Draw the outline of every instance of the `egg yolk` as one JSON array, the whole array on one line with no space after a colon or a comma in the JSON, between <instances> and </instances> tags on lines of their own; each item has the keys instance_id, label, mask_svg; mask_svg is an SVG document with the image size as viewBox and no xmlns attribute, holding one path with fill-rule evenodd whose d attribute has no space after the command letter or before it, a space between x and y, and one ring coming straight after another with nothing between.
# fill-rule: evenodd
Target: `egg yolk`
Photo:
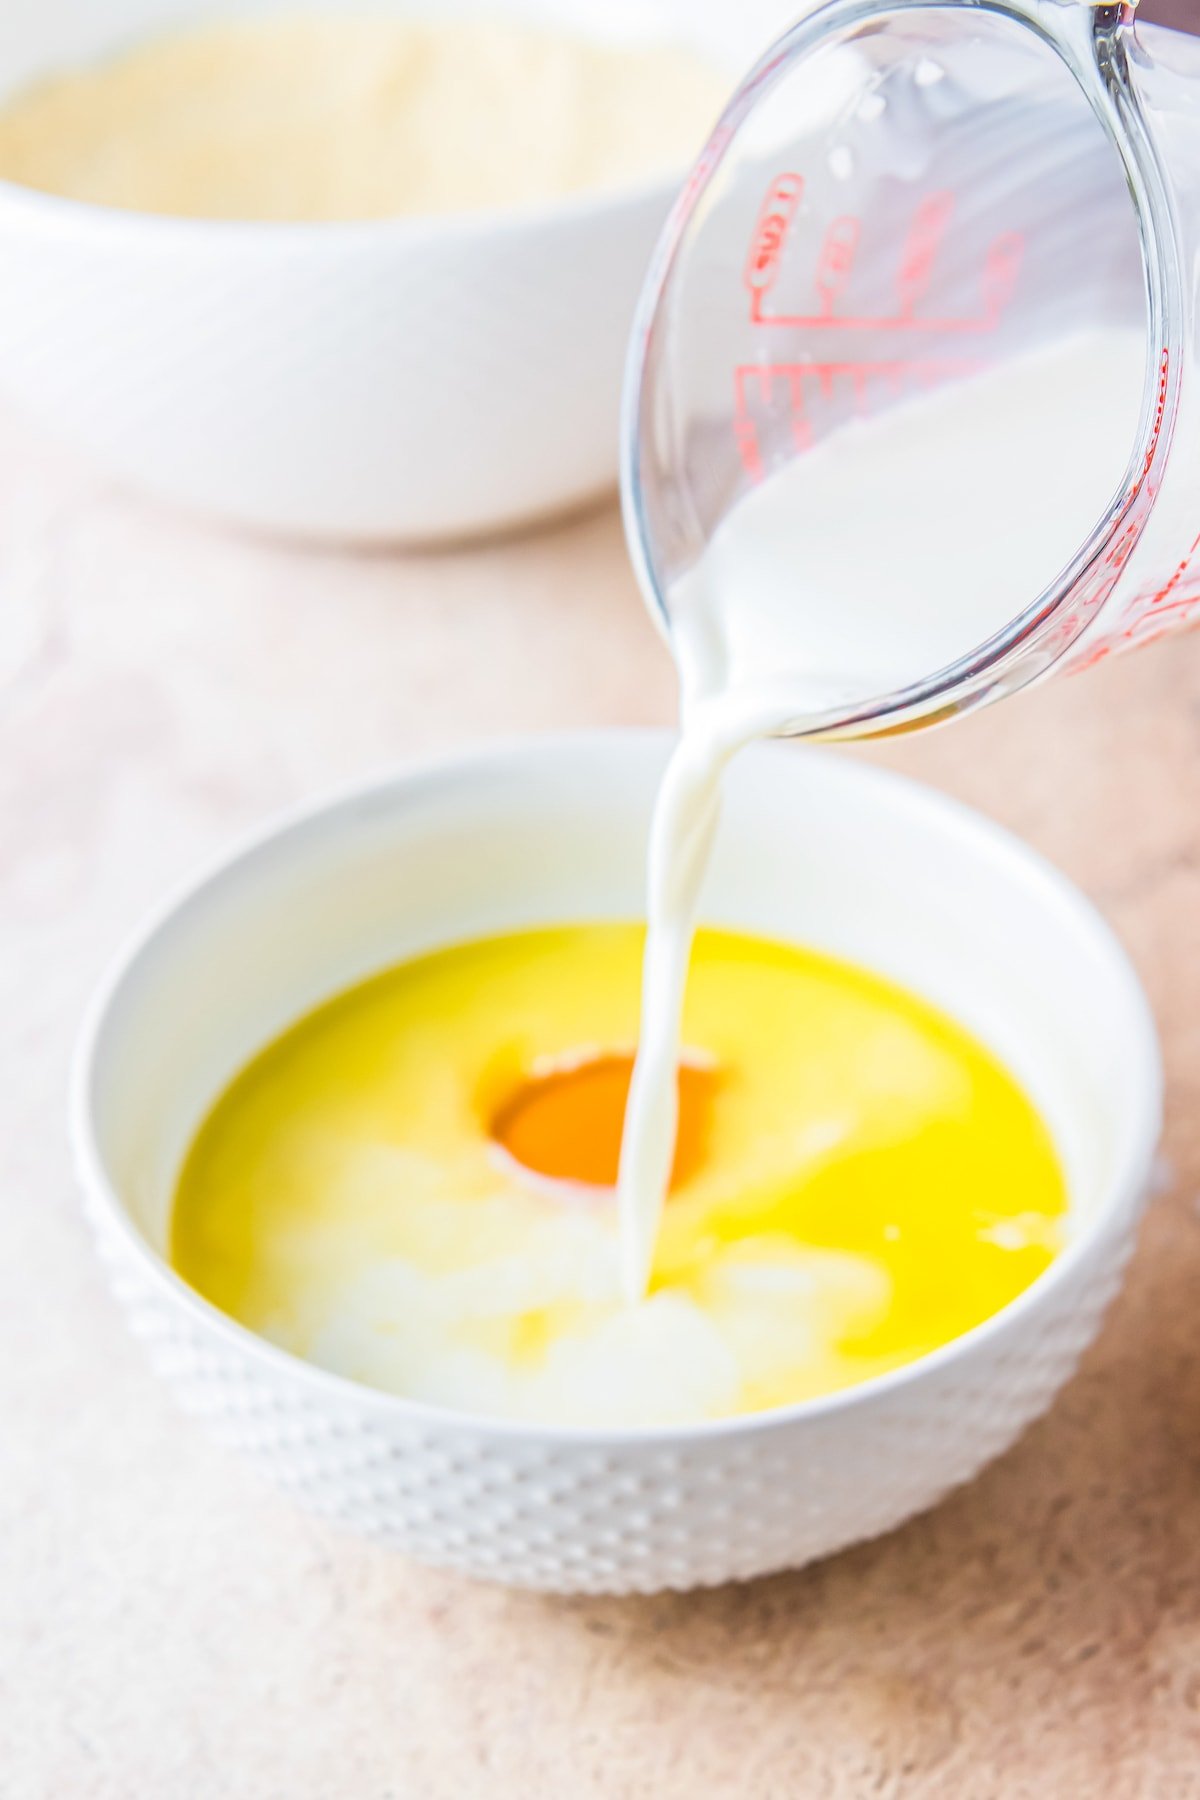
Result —
<instances>
[{"instance_id":1,"label":"egg yolk","mask_svg":"<svg viewBox=\"0 0 1200 1800\"><path fill-rule=\"evenodd\" d=\"M634 1068L631 1054L605 1054L529 1077L502 1105L492 1120L492 1137L520 1167L549 1179L600 1188L612 1188L617 1180L625 1109ZM678 1128L671 1184L674 1189L689 1180L702 1166L716 1070L684 1062L678 1070Z\"/></svg>"}]
</instances>

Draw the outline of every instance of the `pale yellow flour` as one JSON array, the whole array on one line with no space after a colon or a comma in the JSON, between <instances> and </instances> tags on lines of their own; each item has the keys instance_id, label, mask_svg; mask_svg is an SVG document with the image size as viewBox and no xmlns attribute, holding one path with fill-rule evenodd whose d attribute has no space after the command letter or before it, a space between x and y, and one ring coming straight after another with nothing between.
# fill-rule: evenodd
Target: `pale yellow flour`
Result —
<instances>
[{"instance_id":1,"label":"pale yellow flour","mask_svg":"<svg viewBox=\"0 0 1200 1800\"><path fill-rule=\"evenodd\" d=\"M719 107L724 83L717 72L686 50L670 46L618 47L481 16L443 25L371 14L337 16L307 13L220 24L150 41L109 61L42 81L0 109L0 178L98 205L183 216L267 220L337 220L515 207L629 183L686 165Z\"/></svg>"}]
</instances>

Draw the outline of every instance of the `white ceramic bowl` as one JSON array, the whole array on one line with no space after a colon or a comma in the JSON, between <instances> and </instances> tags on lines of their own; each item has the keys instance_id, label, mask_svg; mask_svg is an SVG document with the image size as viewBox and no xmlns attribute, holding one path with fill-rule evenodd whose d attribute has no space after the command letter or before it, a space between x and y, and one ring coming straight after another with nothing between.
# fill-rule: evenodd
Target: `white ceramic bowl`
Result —
<instances>
[{"instance_id":1,"label":"white ceramic bowl","mask_svg":"<svg viewBox=\"0 0 1200 1800\"><path fill-rule=\"evenodd\" d=\"M0 181L0 386L115 474L173 501L232 522L315 539L367 542L433 540L510 525L571 506L615 483L619 394L625 344L643 272L676 184L676 179L514 214L305 226L175 220L75 204ZM0 7L0 91L207 13L231 11L229 0L40 0ZM647 7L601 0L491 0L491 7L612 34L647 30ZM445 14L473 10L471 0L370 0L370 5ZM727 39L709 30L708 47L738 69ZM267 10L279 0L236 0L239 14ZM365 0L320 0L322 11L350 10ZM766 29L778 8L753 0ZM761 40L757 28L746 35L747 56ZM686 28L687 8L664 18Z\"/></svg>"},{"instance_id":2,"label":"white ceramic bowl","mask_svg":"<svg viewBox=\"0 0 1200 1800\"><path fill-rule=\"evenodd\" d=\"M893 1526L975 1473L1048 1404L1097 1328L1130 1250L1161 1115L1155 1028L1121 947L1082 896L1014 839L954 803L826 751L760 745L735 762L703 911L709 919L812 943L881 969L952 1011L1006 1059L1043 1108L1066 1162L1074 1203L1071 1243L1055 1264L1007 1310L931 1356L893 1374L823 1400L700 1428L615 1431L540 1429L453 1414L360 1387L287 1356L223 1316L183 1284L162 1260L173 1180L191 1133L217 1092L257 1048L310 1006L391 961L451 940L532 923L639 915L648 811L669 744L660 734L611 734L534 740L403 773L294 817L241 850L174 903L126 954L95 1006L78 1054L73 1133L90 1216L117 1292L156 1366L190 1407L309 1506L424 1560L507 1581L563 1591L635 1591L717 1582L801 1563Z\"/></svg>"}]
</instances>

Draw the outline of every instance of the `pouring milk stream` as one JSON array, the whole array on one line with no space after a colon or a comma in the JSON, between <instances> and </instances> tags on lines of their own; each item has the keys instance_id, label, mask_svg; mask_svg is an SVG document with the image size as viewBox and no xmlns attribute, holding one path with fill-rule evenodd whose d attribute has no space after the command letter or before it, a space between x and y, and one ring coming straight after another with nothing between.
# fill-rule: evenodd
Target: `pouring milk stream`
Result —
<instances>
[{"instance_id":1,"label":"pouring milk stream","mask_svg":"<svg viewBox=\"0 0 1200 1800\"><path fill-rule=\"evenodd\" d=\"M1200 207L1165 195L1161 149L1200 151L1200 119L1170 80L1200 77L1200 47L1162 31L1145 34L1158 63L1132 38L1130 9L1065 0L1016 0L990 15L957 1L872 8L833 0L770 51L735 96L670 221L642 302L627 391L624 482L627 527L645 589L666 623L681 682L681 735L660 787L651 831L641 1031L622 1144L619 1184L622 1283L629 1302L645 1295L674 1152L680 1029L690 943L728 760L755 737L866 735L960 712L1062 667L1081 666L1187 620L1200 605L1198 384L1186 385L1194 322L1177 279L1181 252L1200 239Z\"/></svg>"}]
</instances>

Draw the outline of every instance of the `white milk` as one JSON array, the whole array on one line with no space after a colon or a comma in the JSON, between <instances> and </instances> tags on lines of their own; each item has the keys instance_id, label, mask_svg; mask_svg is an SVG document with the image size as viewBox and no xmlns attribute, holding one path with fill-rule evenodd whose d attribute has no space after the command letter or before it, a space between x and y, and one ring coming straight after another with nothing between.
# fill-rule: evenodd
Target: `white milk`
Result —
<instances>
[{"instance_id":1,"label":"white milk","mask_svg":"<svg viewBox=\"0 0 1200 1800\"><path fill-rule=\"evenodd\" d=\"M673 1158L681 1012L695 915L716 821L723 766L743 744L924 679L978 648L1054 580L1087 540L1122 481L1132 445L1144 373L1144 345L1134 334L1098 331L1065 339L1034 355L850 424L752 489L722 521L699 563L670 594L674 646L680 671L682 736L659 791L650 841L641 1031L622 1144L619 1189L623 1284L631 1303L644 1296Z\"/></svg>"}]
</instances>

